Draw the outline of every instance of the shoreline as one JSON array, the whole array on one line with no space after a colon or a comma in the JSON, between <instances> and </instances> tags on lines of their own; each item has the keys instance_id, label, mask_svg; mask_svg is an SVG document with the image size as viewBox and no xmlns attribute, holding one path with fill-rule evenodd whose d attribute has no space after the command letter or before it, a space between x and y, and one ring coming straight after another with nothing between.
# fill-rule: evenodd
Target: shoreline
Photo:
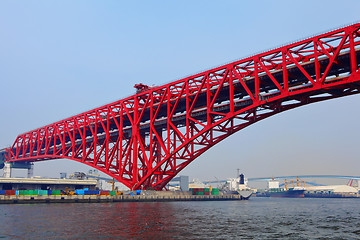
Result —
<instances>
[{"instance_id":1,"label":"shoreline","mask_svg":"<svg viewBox=\"0 0 360 240\"><path fill-rule=\"evenodd\" d=\"M162 196L156 195L117 195L113 196L105 195L64 195L42 196L33 196L5 195L0 197L0 204L25 204L48 203L94 203L117 202L159 202L182 201L232 201L247 200L250 198L245 198L240 195L209 195L211 196L185 195Z\"/></svg>"}]
</instances>

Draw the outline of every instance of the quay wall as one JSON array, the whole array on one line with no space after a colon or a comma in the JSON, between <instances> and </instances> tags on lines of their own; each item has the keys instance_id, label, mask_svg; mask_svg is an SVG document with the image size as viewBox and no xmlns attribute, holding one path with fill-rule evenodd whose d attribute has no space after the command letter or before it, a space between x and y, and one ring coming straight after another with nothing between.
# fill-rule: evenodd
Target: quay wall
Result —
<instances>
[{"instance_id":1,"label":"quay wall","mask_svg":"<svg viewBox=\"0 0 360 240\"><path fill-rule=\"evenodd\" d=\"M239 195L204 195L200 196L196 195L117 195L113 196L105 195L61 195L39 196L34 196L6 195L2 195L0 198L0 204L20 204L43 203L89 203L112 202L157 202L180 201L218 201L241 200L245 199Z\"/></svg>"}]
</instances>

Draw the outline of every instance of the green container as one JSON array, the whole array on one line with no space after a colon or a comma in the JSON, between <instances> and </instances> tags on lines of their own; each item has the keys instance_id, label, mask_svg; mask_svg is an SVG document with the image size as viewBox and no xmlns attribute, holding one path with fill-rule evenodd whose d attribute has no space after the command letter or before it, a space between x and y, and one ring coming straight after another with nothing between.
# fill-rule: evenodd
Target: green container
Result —
<instances>
[{"instance_id":1,"label":"green container","mask_svg":"<svg viewBox=\"0 0 360 240\"><path fill-rule=\"evenodd\" d=\"M197 192L196 195L204 195L204 192Z\"/></svg>"},{"instance_id":2,"label":"green container","mask_svg":"<svg viewBox=\"0 0 360 240\"><path fill-rule=\"evenodd\" d=\"M116 191L109 191L109 195L111 196L115 196L116 195Z\"/></svg>"},{"instance_id":3,"label":"green container","mask_svg":"<svg viewBox=\"0 0 360 240\"><path fill-rule=\"evenodd\" d=\"M52 190L52 195L61 195L61 190Z\"/></svg>"},{"instance_id":4,"label":"green container","mask_svg":"<svg viewBox=\"0 0 360 240\"><path fill-rule=\"evenodd\" d=\"M19 190L19 195L26 195L26 191L28 190Z\"/></svg>"},{"instance_id":5,"label":"green container","mask_svg":"<svg viewBox=\"0 0 360 240\"><path fill-rule=\"evenodd\" d=\"M34 190L26 190L26 195L34 195L34 192L33 194Z\"/></svg>"},{"instance_id":6,"label":"green container","mask_svg":"<svg viewBox=\"0 0 360 240\"><path fill-rule=\"evenodd\" d=\"M211 195L219 195L219 189L215 188L213 190L212 188Z\"/></svg>"}]
</instances>

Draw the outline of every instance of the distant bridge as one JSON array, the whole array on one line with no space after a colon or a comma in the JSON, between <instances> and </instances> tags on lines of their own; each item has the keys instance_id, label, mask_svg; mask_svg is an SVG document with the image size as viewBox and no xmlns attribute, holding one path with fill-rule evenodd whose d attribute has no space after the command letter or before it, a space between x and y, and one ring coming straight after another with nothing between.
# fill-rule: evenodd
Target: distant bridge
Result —
<instances>
[{"instance_id":1,"label":"distant bridge","mask_svg":"<svg viewBox=\"0 0 360 240\"><path fill-rule=\"evenodd\" d=\"M267 181L274 180L291 179L302 178L300 179L309 178L332 178L339 179L356 180L360 180L360 176L353 176L335 175L295 175L291 176L287 176L271 177L251 178L246 179L249 181ZM214 181L207 181L203 182L206 184L215 183L224 183L228 180L216 180ZM308 182L313 185L317 183Z\"/></svg>"},{"instance_id":2,"label":"distant bridge","mask_svg":"<svg viewBox=\"0 0 360 240\"><path fill-rule=\"evenodd\" d=\"M335 175L299 175L295 176L286 176L274 177L256 178L249 178L248 181L269 181L273 179L277 180L284 179L291 179L299 177L300 178L335 178L339 179L356 180L360 180L360 176L353 176Z\"/></svg>"},{"instance_id":3,"label":"distant bridge","mask_svg":"<svg viewBox=\"0 0 360 240\"><path fill-rule=\"evenodd\" d=\"M18 135L11 148L6 149L5 160L12 162L32 162L56 159L71 159L88 165L102 171L132 189L161 189L184 168L204 152L229 136L256 122L284 111L312 103L360 93L360 22L239 60L171 83L162 86L150 88L143 85L137 85L138 93L132 96L98 108L28 132Z\"/></svg>"}]
</instances>

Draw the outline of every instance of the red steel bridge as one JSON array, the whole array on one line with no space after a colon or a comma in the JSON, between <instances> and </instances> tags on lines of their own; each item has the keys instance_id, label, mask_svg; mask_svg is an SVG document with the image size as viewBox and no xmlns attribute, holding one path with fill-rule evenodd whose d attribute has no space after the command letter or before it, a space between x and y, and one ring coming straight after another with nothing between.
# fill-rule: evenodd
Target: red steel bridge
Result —
<instances>
[{"instance_id":1,"label":"red steel bridge","mask_svg":"<svg viewBox=\"0 0 360 240\"><path fill-rule=\"evenodd\" d=\"M33 162L57 159L71 159L88 165L102 171L132 189L161 189L186 166L207 150L229 136L258 121L287 110L316 102L360 93L360 23L357 23L239 60L162 86L151 88L141 85L137 85L138 90L137 94L104 106L22 134L17 137L11 148L6 149L6 162Z\"/></svg>"}]
</instances>

